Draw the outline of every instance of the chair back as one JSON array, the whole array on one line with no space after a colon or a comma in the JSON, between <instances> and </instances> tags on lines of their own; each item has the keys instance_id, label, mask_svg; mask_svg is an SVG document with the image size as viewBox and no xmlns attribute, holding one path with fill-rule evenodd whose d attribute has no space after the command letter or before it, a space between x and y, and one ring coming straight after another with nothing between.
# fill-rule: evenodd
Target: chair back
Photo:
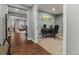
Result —
<instances>
[{"instance_id":1,"label":"chair back","mask_svg":"<svg viewBox=\"0 0 79 59\"><path fill-rule=\"evenodd\" d=\"M57 34L58 33L59 25L55 25L54 30L54 34Z\"/></svg>"}]
</instances>

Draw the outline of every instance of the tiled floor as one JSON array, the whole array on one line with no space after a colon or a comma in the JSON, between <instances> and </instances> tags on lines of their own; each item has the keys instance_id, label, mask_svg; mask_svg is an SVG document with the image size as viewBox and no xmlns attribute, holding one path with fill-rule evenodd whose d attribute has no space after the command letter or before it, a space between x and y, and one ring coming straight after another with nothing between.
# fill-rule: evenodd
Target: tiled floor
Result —
<instances>
[{"instance_id":1,"label":"tiled floor","mask_svg":"<svg viewBox=\"0 0 79 59\"><path fill-rule=\"evenodd\" d=\"M14 55L50 55L50 53L48 52L39 45L38 44L34 44L32 41L28 41L25 36L26 35L22 33L18 33L16 32L14 33L13 34L11 40L11 54Z\"/></svg>"},{"instance_id":2,"label":"tiled floor","mask_svg":"<svg viewBox=\"0 0 79 59\"><path fill-rule=\"evenodd\" d=\"M54 41L54 38L40 38L40 41L37 43L41 46L53 55L62 55L63 53L63 37L61 33L59 34L58 35L59 39L56 38Z\"/></svg>"}]
</instances>

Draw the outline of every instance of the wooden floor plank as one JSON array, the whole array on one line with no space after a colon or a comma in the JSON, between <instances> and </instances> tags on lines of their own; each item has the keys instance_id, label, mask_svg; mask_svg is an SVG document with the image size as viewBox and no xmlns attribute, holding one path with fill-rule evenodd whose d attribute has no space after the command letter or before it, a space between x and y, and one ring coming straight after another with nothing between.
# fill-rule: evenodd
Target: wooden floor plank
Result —
<instances>
[{"instance_id":1,"label":"wooden floor plank","mask_svg":"<svg viewBox=\"0 0 79 59\"><path fill-rule=\"evenodd\" d=\"M23 33L19 33L15 32L12 36L11 41L11 47L10 51L11 49L11 54L14 55L50 55L50 53L48 52L40 46L38 44L34 44L31 40L27 40L24 34Z\"/></svg>"}]
</instances>

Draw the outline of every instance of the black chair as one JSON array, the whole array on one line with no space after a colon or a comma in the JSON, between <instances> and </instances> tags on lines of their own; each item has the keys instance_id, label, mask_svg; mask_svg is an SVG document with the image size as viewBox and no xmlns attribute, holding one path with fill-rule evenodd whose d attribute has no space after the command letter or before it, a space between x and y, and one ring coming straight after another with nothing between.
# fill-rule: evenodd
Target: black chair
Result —
<instances>
[{"instance_id":1,"label":"black chair","mask_svg":"<svg viewBox=\"0 0 79 59\"><path fill-rule=\"evenodd\" d=\"M49 29L47 32L47 36L50 37L52 37L53 33L54 35L54 30L53 29Z\"/></svg>"},{"instance_id":2,"label":"black chair","mask_svg":"<svg viewBox=\"0 0 79 59\"><path fill-rule=\"evenodd\" d=\"M42 29L42 31L41 29L42 37L47 37L47 30L46 29Z\"/></svg>"},{"instance_id":3,"label":"black chair","mask_svg":"<svg viewBox=\"0 0 79 59\"><path fill-rule=\"evenodd\" d=\"M54 36L53 34L54 39L59 37L56 36L57 33L58 35L59 25L55 25L54 30Z\"/></svg>"}]
</instances>

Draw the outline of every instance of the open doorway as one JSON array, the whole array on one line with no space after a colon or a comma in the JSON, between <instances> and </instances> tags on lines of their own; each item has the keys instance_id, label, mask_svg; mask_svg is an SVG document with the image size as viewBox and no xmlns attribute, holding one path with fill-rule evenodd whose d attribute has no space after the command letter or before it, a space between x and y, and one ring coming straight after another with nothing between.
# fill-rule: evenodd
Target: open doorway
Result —
<instances>
[{"instance_id":1,"label":"open doorway","mask_svg":"<svg viewBox=\"0 0 79 59\"><path fill-rule=\"evenodd\" d=\"M24 34L27 39L27 18L22 16L18 16L21 14L17 15L19 14L15 15L12 15L12 13L9 13L8 15L8 19L7 23L8 21L7 25L8 23L7 27L8 31L8 35L11 35L13 38L13 34L19 33L20 34Z\"/></svg>"},{"instance_id":2,"label":"open doorway","mask_svg":"<svg viewBox=\"0 0 79 59\"><path fill-rule=\"evenodd\" d=\"M10 54L13 54L14 50L12 49L17 47L16 46L24 45L27 40L27 20L28 10L24 9L22 9L18 7L14 6L16 7L8 5L8 9L7 20L7 36L11 38L7 38L10 39Z\"/></svg>"},{"instance_id":3,"label":"open doorway","mask_svg":"<svg viewBox=\"0 0 79 59\"><path fill-rule=\"evenodd\" d=\"M7 29L8 35L11 35L12 38L15 34L19 33L17 34L21 34L20 37L21 35L25 36L25 39L27 39L27 20L28 10L20 8L16 6L15 7L10 5L8 5L8 14L7 27L8 31Z\"/></svg>"}]
</instances>

